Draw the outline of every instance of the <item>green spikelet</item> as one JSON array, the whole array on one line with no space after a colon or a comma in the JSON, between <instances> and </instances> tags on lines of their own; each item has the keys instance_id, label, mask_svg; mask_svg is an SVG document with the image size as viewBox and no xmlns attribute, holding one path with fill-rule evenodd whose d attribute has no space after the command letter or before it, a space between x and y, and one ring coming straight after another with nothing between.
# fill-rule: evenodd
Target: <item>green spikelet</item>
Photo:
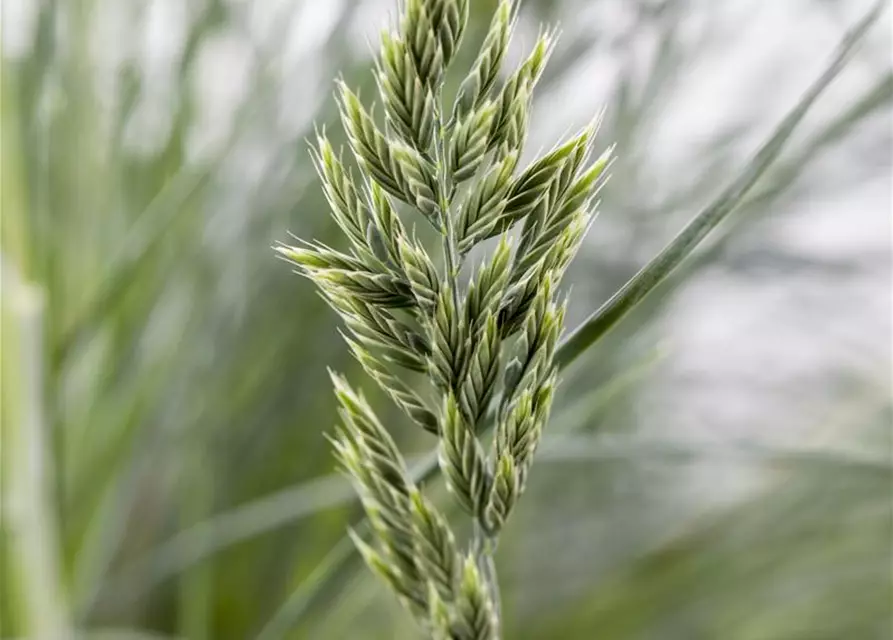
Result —
<instances>
[{"instance_id":1,"label":"green spikelet","mask_svg":"<svg viewBox=\"0 0 893 640\"><path fill-rule=\"evenodd\" d=\"M489 489L489 479L485 457L481 446L471 429L462 416L456 399L450 393L444 402L441 429L441 443L439 455L439 464L447 480L447 485L461 506L471 515L480 514L485 505Z\"/></svg>"},{"instance_id":2,"label":"green spikelet","mask_svg":"<svg viewBox=\"0 0 893 640\"><path fill-rule=\"evenodd\" d=\"M487 585L473 557L467 556L463 569L459 596L456 602L452 628L452 637L458 640L498 640L498 623L491 594Z\"/></svg>"},{"instance_id":3,"label":"green spikelet","mask_svg":"<svg viewBox=\"0 0 893 640\"><path fill-rule=\"evenodd\" d=\"M506 52L514 25L512 0L501 0L491 22L485 40L471 71L461 84L455 101L454 118L459 119L479 105L486 96L494 84Z\"/></svg>"}]
</instances>

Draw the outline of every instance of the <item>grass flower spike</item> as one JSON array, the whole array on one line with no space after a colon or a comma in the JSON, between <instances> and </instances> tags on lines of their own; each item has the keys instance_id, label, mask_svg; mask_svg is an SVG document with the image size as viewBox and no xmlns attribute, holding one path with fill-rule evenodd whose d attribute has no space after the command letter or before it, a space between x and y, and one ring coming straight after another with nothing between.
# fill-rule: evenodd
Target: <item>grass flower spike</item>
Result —
<instances>
[{"instance_id":1,"label":"grass flower spike","mask_svg":"<svg viewBox=\"0 0 893 640\"><path fill-rule=\"evenodd\" d=\"M460 45L467 21L469 0L404 0L397 28L383 34L375 74L383 111L380 120L343 81L337 87L342 119L360 179L356 180L343 156L320 131L312 154L333 218L347 240L340 250L311 241L275 249L318 286L324 298L342 318L346 343L365 371L408 418L437 439L438 461L452 496L473 523L473 539L461 543L446 518L412 481L394 440L363 397L341 375L332 375L342 423L331 440L340 468L352 480L372 525L372 537L350 533L367 566L380 576L431 637L458 640L492 640L501 637L499 592L493 558L499 535L523 492L558 382L555 358L566 309L559 297L559 282L592 220L595 198L611 156L610 148L591 161L598 121L521 167L533 92L556 41L553 32L542 33L521 65L498 79L519 8L510 0L499 2L483 43L452 104L443 98L443 78ZM500 236L488 257L462 277L468 251L494 236ZM443 241L437 251L427 247L414 230L423 221L435 229ZM417 387L418 373L427 380L427 389ZM492 425L492 442L480 437Z\"/></svg>"}]
</instances>

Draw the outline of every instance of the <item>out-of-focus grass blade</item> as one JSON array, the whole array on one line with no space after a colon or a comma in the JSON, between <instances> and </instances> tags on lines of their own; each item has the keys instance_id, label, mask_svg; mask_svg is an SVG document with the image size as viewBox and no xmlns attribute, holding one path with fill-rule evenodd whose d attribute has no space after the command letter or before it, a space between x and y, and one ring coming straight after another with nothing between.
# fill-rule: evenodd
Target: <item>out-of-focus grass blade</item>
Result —
<instances>
[{"instance_id":1,"label":"out-of-focus grass blade","mask_svg":"<svg viewBox=\"0 0 893 640\"><path fill-rule=\"evenodd\" d=\"M344 536L334 546L312 572L289 596L285 603L279 607L274 615L257 636L257 640L274 640L286 636L295 624L312 603L314 597L319 590L342 565L353 555L354 546L349 537ZM357 530L362 535L366 531Z\"/></svg>"},{"instance_id":2,"label":"out-of-focus grass blade","mask_svg":"<svg viewBox=\"0 0 893 640\"><path fill-rule=\"evenodd\" d=\"M726 228L721 237L689 264L711 260L721 253L734 233L735 228L746 220L753 220L758 216L764 216L773 209L768 205L794 183L821 155L822 151L843 139L859 124L875 113L889 107L893 99L893 72L888 72L847 109L841 113L820 131L802 145L798 152L777 166L771 181L750 195L742 205L749 215L736 216Z\"/></svg>"},{"instance_id":3,"label":"out-of-focus grass blade","mask_svg":"<svg viewBox=\"0 0 893 640\"><path fill-rule=\"evenodd\" d=\"M352 501L356 495L345 479L338 475L333 474L314 479L212 517L177 534L143 559L123 568L112 581L120 598L125 601L137 597L151 587L225 548L325 510L338 507ZM409 462L412 474L417 478L437 460L430 453Z\"/></svg>"},{"instance_id":4,"label":"out-of-focus grass blade","mask_svg":"<svg viewBox=\"0 0 893 640\"><path fill-rule=\"evenodd\" d=\"M0 325L5 338L0 359L0 369L4 381L0 406L2 433L0 497L4 506L0 528L5 543L2 552L9 546L11 565L8 576L5 571L0 586L11 591L10 599L21 606L14 619L27 635L44 638L67 637L69 625L68 607L62 578L64 574L53 493L55 468L52 464L44 397L46 371L45 354L45 292L22 279L16 266L0 253L0 278L3 294L0 304Z\"/></svg>"},{"instance_id":5,"label":"out-of-focus grass blade","mask_svg":"<svg viewBox=\"0 0 893 640\"><path fill-rule=\"evenodd\" d=\"M884 7L884 2L878 2L869 13L846 34L830 64L776 129L739 176L715 201L697 215L667 247L576 329L560 344L556 355L559 368L565 368L601 338L653 290L658 287L675 268L689 256L702 240L740 204L753 186L777 158L791 134L821 94L846 65L855 47L878 18ZM288 619L289 624L266 625L262 638L268 640L283 637L306 609L306 601L324 587L328 577L337 573L342 564L355 555L342 549L351 545L345 535L322 561L327 573L320 579L315 579L309 584L301 584L271 620ZM438 475L436 452L429 455L413 475L418 483ZM288 616L286 608L298 612ZM365 518L359 527L365 529ZM296 600L301 606L292 605Z\"/></svg>"},{"instance_id":6,"label":"out-of-focus grass blade","mask_svg":"<svg viewBox=\"0 0 893 640\"><path fill-rule=\"evenodd\" d=\"M14 102L18 94L18 88L15 75L9 68L7 61L0 60L0 85L2 92L0 99L0 123L3 129L3 135L0 141L0 161L3 169L0 175L0 206L4 214L0 217L0 245L8 260L15 264L25 279L31 279L35 277L33 240L30 236L28 219L29 205L22 161L22 126L20 114Z\"/></svg>"},{"instance_id":7,"label":"out-of-focus grass blade","mask_svg":"<svg viewBox=\"0 0 893 640\"><path fill-rule=\"evenodd\" d=\"M855 47L878 17L884 5L882 1L846 35L830 65L789 113L735 181L730 184L716 200L694 217L684 229L652 260L565 339L559 347L556 356L560 367L566 367L602 337L666 279L675 268L688 257L706 236L742 203L746 195L778 157L788 138L823 91L845 66Z\"/></svg>"},{"instance_id":8,"label":"out-of-focus grass blade","mask_svg":"<svg viewBox=\"0 0 893 640\"><path fill-rule=\"evenodd\" d=\"M116 582L124 591L118 595L128 598L135 597L167 578L222 549L323 510L339 506L353 498L353 491L345 480L339 476L332 475L313 480L211 518L179 533L157 549L147 558L123 569Z\"/></svg>"},{"instance_id":9,"label":"out-of-focus grass blade","mask_svg":"<svg viewBox=\"0 0 893 640\"><path fill-rule=\"evenodd\" d=\"M52 361L58 363L64 361L69 350L85 332L96 326L99 319L107 315L107 310L116 306L116 300L129 289L142 265L146 264L162 244L166 231L170 229L183 205L210 177L212 166L196 168L187 168L178 173L154 199L139 217L139 222L134 228L119 257L108 269L110 277L103 282L101 287L65 334L61 337L53 352Z\"/></svg>"},{"instance_id":10,"label":"out-of-focus grass blade","mask_svg":"<svg viewBox=\"0 0 893 640\"><path fill-rule=\"evenodd\" d=\"M809 157L819 150L842 139L854 126L873 113L888 105L893 95L893 71L888 71L873 85L848 109L835 118L827 128L808 145L806 150L802 154L804 158Z\"/></svg>"},{"instance_id":11,"label":"out-of-focus grass blade","mask_svg":"<svg viewBox=\"0 0 893 640\"><path fill-rule=\"evenodd\" d=\"M177 630L179 635L192 640L208 640L211 636L212 604L214 588L214 563L201 563L182 573L177 581L178 607ZM189 463L182 472L184 485L189 487L188 491L181 492L179 517L182 522L189 523L198 521L205 516L213 500L214 485L212 477L208 469L208 454L199 447L194 444L186 449Z\"/></svg>"},{"instance_id":12,"label":"out-of-focus grass blade","mask_svg":"<svg viewBox=\"0 0 893 640\"><path fill-rule=\"evenodd\" d=\"M861 452L823 449L801 449L760 445L756 443L721 444L717 445L692 442L652 441L607 441L602 438L587 436L562 435L545 438L538 454L538 460L557 462L590 462L594 460L648 460L684 463L703 460L736 461L749 464L764 465L791 470L805 468L850 471L862 471L887 475L893 472L893 463L885 457Z\"/></svg>"},{"instance_id":13,"label":"out-of-focus grass blade","mask_svg":"<svg viewBox=\"0 0 893 640\"><path fill-rule=\"evenodd\" d=\"M157 461L157 457L150 453L140 460L130 463L114 477L114 483L104 489L104 493L91 523L85 534L85 540L80 549L73 567L72 612L75 623L85 624L100 594L106 574L120 548L121 542L125 539L130 506L138 499L139 483L147 474L146 469Z\"/></svg>"},{"instance_id":14,"label":"out-of-focus grass blade","mask_svg":"<svg viewBox=\"0 0 893 640\"><path fill-rule=\"evenodd\" d=\"M629 368L608 379L605 383L597 387L588 393L584 393L574 402L551 417L549 431L562 433L573 432L583 429L584 425L617 400L618 396L628 391L647 376L662 361L667 357L669 351L659 346L650 352L638 362L634 362Z\"/></svg>"}]
</instances>

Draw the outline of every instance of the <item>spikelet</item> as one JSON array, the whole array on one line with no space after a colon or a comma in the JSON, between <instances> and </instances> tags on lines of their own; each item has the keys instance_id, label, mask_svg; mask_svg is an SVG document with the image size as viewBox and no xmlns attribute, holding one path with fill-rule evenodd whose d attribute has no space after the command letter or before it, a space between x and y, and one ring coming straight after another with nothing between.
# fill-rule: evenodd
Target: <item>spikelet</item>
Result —
<instances>
[{"instance_id":1,"label":"spikelet","mask_svg":"<svg viewBox=\"0 0 893 640\"><path fill-rule=\"evenodd\" d=\"M485 505L489 489L489 479L485 455L481 446L470 426L464 419L454 396L449 393L444 402L441 427L441 444L439 458L440 466L447 480L447 485L462 507L471 515L478 515Z\"/></svg>"}]
</instances>

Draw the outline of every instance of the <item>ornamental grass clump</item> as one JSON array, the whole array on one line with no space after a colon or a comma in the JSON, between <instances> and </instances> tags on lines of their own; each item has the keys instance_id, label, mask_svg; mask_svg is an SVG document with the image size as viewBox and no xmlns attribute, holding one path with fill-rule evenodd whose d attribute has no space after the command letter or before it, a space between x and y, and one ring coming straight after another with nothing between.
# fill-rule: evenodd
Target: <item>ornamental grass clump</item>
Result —
<instances>
[{"instance_id":1,"label":"ornamental grass clump","mask_svg":"<svg viewBox=\"0 0 893 640\"><path fill-rule=\"evenodd\" d=\"M399 449L364 397L340 375L331 373L342 421L331 441L340 467L355 485L372 527L368 541L352 532L353 541L370 568L381 577L432 637L482 640L500 637L499 596L493 558L499 536L524 489L558 383L555 355L566 310L558 287L589 226L611 149L593 159L596 122L525 166L520 162L528 127L532 93L554 46L554 32L542 32L524 62L502 82L497 81L516 20L517 5L511 0L501 0L476 59L450 105L443 97L443 78L460 45L467 20L469 0L405 0L397 28L383 33L375 73L384 115L379 119L343 81L337 85L340 112L358 174L320 131L312 153L334 220L346 236L348 247L340 250L314 242L277 246L277 251L311 279L344 322L346 343L366 372L412 421L438 439L438 462L452 496L474 522L474 536L467 546L460 544L446 519L410 477ZM469 251L490 238L498 238L488 257L462 274ZM443 241L439 251L431 252L416 233L417 225L431 225ZM423 390L408 377L419 373L428 381Z\"/></svg>"}]
</instances>

